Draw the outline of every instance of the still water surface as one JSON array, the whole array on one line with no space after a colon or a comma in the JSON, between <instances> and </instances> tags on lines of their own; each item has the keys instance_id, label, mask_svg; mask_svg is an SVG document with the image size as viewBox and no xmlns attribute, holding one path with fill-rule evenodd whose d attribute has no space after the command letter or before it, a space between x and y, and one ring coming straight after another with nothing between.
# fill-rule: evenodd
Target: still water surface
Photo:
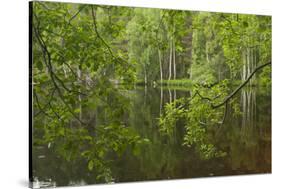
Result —
<instances>
[{"instance_id":1,"label":"still water surface","mask_svg":"<svg viewBox=\"0 0 281 189\"><path fill-rule=\"evenodd\" d=\"M217 148L223 148L227 154L225 157L206 159L202 159L194 148L189 148L183 145L184 127L179 123L170 137L164 136L159 132L158 119L165 103L170 102L181 97L186 97L190 96L189 90L150 88L143 88L139 87L133 90L124 93L129 100L128 107L129 111L121 119L131 127L141 136L149 139L151 141L139 155L133 155L129 150L120 156L112 156L113 161L110 168L114 182L124 182L154 180L190 178L244 174L271 173L271 100L270 91L256 88L251 88L245 89L239 94L241 115L237 117L229 113L224 124L214 134L210 133ZM87 163L84 158L78 158L74 161L69 162L58 156L54 150L47 144L33 147L33 163L34 187L43 187L94 184L99 183L88 168ZM103 124L102 117L103 110L99 109L95 114L94 124Z\"/></svg>"}]
</instances>

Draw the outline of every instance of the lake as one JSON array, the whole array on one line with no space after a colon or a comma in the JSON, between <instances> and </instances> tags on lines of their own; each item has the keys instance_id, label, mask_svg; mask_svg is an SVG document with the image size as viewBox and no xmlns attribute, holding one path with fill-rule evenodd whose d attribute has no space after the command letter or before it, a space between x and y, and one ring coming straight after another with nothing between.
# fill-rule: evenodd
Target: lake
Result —
<instances>
[{"instance_id":1,"label":"lake","mask_svg":"<svg viewBox=\"0 0 281 189\"><path fill-rule=\"evenodd\" d=\"M90 130L94 127L98 127L107 123L110 116L118 114L117 118L127 127L128 127L141 137L149 139L150 142L143 147L136 153L130 148L124 150L122 154L118 155L108 152L104 157L107 161L106 165L112 178L109 182L125 182L155 180L205 177L248 174L267 173L271 173L271 94L270 89L264 89L260 87L248 87L244 89L237 95L240 100L239 107L242 114L238 116L231 113L227 114L225 123L216 129L208 130L208 136L210 141L219 149L223 149L226 155L222 157L217 157L206 159L202 158L195 147L182 146L185 129L181 122L177 123L172 135L167 136L159 132L158 119L166 103L182 97L189 97L190 93L188 89L180 88L156 87L158 88L146 87L137 87L128 91L124 90L119 93L120 97L115 94L113 98L122 99L122 104L110 104L112 109L125 106L121 112L115 112L104 107L96 105L94 109L86 108L83 111L84 119L92 123L84 129ZM56 139L51 143L42 144L33 146L33 163L34 187L42 187L104 183L104 181L100 181L96 178L95 169L89 170L88 160L79 155L67 161L60 154L55 148L56 144ZM39 133L33 137L42 137ZM97 100L93 98L93 103ZM114 99L110 102L115 102Z\"/></svg>"}]
</instances>

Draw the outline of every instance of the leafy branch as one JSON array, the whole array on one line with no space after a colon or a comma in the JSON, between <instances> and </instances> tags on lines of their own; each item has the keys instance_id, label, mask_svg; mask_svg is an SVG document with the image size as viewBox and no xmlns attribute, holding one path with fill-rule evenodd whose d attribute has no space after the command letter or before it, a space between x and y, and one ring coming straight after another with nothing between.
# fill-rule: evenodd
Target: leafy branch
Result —
<instances>
[{"instance_id":1,"label":"leafy branch","mask_svg":"<svg viewBox=\"0 0 281 189\"><path fill-rule=\"evenodd\" d=\"M123 58L118 56L118 57L115 56L111 48L108 44L103 38L100 34L97 27L96 16L96 14L94 10L93 6L91 6L91 12L93 23L93 27L95 32L97 36L100 40L106 47L108 51L113 58L114 59L118 61L119 62L121 61L118 59L122 59L122 61L126 62L127 64L127 61L123 59Z\"/></svg>"},{"instance_id":2,"label":"leafy branch","mask_svg":"<svg viewBox=\"0 0 281 189\"><path fill-rule=\"evenodd\" d=\"M42 49L44 62L47 68L48 68L48 72L50 75L51 80L54 86L57 90L58 94L60 98L74 118L76 118L81 124L85 124L72 110L72 109L68 103L67 103L58 83L57 84L57 80L65 90L69 92L76 92L69 89L65 86L63 82L54 72L51 60L51 55L47 47L46 43L43 39L39 30L40 26L40 23L38 18L36 14L34 14L34 18L35 18L37 22L37 26L35 28L35 24L33 24L33 27L36 39L37 39L41 48Z\"/></svg>"}]
</instances>

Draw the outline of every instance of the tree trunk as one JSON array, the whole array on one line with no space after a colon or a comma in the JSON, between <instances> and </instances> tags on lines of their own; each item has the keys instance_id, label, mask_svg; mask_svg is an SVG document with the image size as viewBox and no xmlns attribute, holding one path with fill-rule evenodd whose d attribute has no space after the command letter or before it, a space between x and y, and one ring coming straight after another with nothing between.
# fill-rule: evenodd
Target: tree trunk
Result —
<instances>
[{"instance_id":1,"label":"tree trunk","mask_svg":"<svg viewBox=\"0 0 281 189\"><path fill-rule=\"evenodd\" d=\"M170 80L172 75L172 50L173 52L172 47L172 41L170 41L170 50L169 63L169 75L168 80Z\"/></svg>"},{"instance_id":2,"label":"tree trunk","mask_svg":"<svg viewBox=\"0 0 281 189\"><path fill-rule=\"evenodd\" d=\"M247 71L246 78L249 76L251 71L250 70L250 52L248 47L247 49L247 65L246 63ZM250 82L251 84L251 81Z\"/></svg>"},{"instance_id":3,"label":"tree trunk","mask_svg":"<svg viewBox=\"0 0 281 189\"><path fill-rule=\"evenodd\" d=\"M162 113L163 99L163 87L161 84L160 89L160 117Z\"/></svg>"},{"instance_id":4,"label":"tree trunk","mask_svg":"<svg viewBox=\"0 0 281 189\"><path fill-rule=\"evenodd\" d=\"M172 100L172 96L170 88L168 88L169 96L169 101L171 104Z\"/></svg>"},{"instance_id":5,"label":"tree trunk","mask_svg":"<svg viewBox=\"0 0 281 189\"><path fill-rule=\"evenodd\" d=\"M206 43L205 47L206 59L207 63L210 63L208 51L208 45Z\"/></svg>"},{"instance_id":6,"label":"tree trunk","mask_svg":"<svg viewBox=\"0 0 281 189\"><path fill-rule=\"evenodd\" d=\"M174 81L176 78L176 58L175 45L175 40L173 40L173 63L174 67L173 65L174 71Z\"/></svg>"},{"instance_id":7,"label":"tree trunk","mask_svg":"<svg viewBox=\"0 0 281 189\"><path fill-rule=\"evenodd\" d=\"M162 67L161 56L161 52L159 48L158 50L159 60L160 74L160 79L162 85L163 75Z\"/></svg>"},{"instance_id":8,"label":"tree trunk","mask_svg":"<svg viewBox=\"0 0 281 189\"><path fill-rule=\"evenodd\" d=\"M81 65L79 65L79 67L77 69L77 73L78 83L80 83L82 85L81 79L82 81L82 76ZM82 120L82 103L81 105L82 98L80 92L78 96L79 103L79 107L80 111L79 115L79 119ZM80 88L78 91L81 92Z\"/></svg>"},{"instance_id":9,"label":"tree trunk","mask_svg":"<svg viewBox=\"0 0 281 189\"><path fill-rule=\"evenodd\" d=\"M146 68L146 64L144 64L144 80L146 86L147 84L147 77Z\"/></svg>"}]
</instances>

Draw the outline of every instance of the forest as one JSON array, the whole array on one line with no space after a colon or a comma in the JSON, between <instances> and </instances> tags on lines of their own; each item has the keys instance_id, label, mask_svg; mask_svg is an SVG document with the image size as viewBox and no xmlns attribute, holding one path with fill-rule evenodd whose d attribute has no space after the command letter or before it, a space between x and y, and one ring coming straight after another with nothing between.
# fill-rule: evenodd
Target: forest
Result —
<instances>
[{"instance_id":1,"label":"forest","mask_svg":"<svg viewBox=\"0 0 281 189\"><path fill-rule=\"evenodd\" d=\"M33 167L32 171L33 181L40 181L42 185L48 183L58 186L91 183L106 183L176 178L190 178L214 175L226 175L271 172L271 26L271 17L258 15L175 10L151 8L139 8L83 4L38 2L30 4L32 60L31 75L33 119Z\"/></svg>"}]
</instances>

